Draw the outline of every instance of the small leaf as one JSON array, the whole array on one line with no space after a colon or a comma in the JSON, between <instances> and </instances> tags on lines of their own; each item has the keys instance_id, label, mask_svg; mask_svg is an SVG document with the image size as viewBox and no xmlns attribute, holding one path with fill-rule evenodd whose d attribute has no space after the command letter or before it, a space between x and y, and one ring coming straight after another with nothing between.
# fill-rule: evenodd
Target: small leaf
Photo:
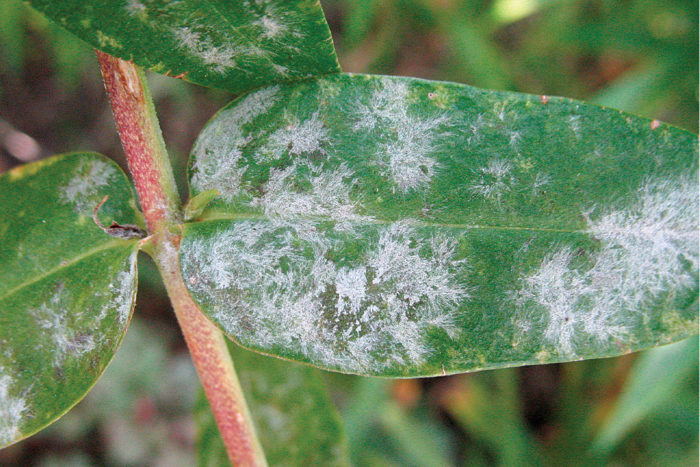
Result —
<instances>
[{"instance_id":1,"label":"small leaf","mask_svg":"<svg viewBox=\"0 0 700 467\"><path fill-rule=\"evenodd\" d=\"M29 0L29 4L97 49L157 72L181 78L194 83L238 93L276 82L300 80L312 76L340 71L328 26L318 0L264 1L181 0L176 2L163 0L112 0L95 3L78 0Z\"/></svg>"},{"instance_id":2,"label":"small leaf","mask_svg":"<svg viewBox=\"0 0 700 467\"><path fill-rule=\"evenodd\" d=\"M220 194L218 190L213 189L209 190L206 190L200 193L196 196L190 199L184 209L184 218L186 221L190 221L194 220L201 215L209 203Z\"/></svg>"},{"instance_id":3,"label":"small leaf","mask_svg":"<svg viewBox=\"0 0 700 467\"><path fill-rule=\"evenodd\" d=\"M233 343L229 343L236 370L261 443L269 465L317 465L342 466L349 465L344 436L339 416L328 394L321 373L312 368L263 356L252 352L245 351ZM199 466L216 466L229 465L228 457L213 416L202 390L195 410L200 432L198 442Z\"/></svg>"},{"instance_id":4,"label":"small leaf","mask_svg":"<svg viewBox=\"0 0 700 467\"><path fill-rule=\"evenodd\" d=\"M195 301L229 336L249 348L334 370L368 375L428 376L490 368L611 356L672 342L697 333L698 255L698 138L685 131L617 111L566 99L487 91L456 84L377 76L337 75L308 82L262 89L233 102L212 120L197 139L190 162L192 196L210 188L221 192L196 223L187 224L181 250L181 268Z\"/></svg>"},{"instance_id":5,"label":"small leaf","mask_svg":"<svg viewBox=\"0 0 700 467\"><path fill-rule=\"evenodd\" d=\"M14 169L0 176L0 350L0 447L13 443L36 432L62 415L85 395L102 373L122 340L132 311L136 287L136 256L139 241L118 239L104 233L92 220L92 210L106 194L110 197L99 213L102 223L118 222L128 224L142 223L127 178L115 163L98 154L76 153L58 156Z\"/></svg>"}]
</instances>

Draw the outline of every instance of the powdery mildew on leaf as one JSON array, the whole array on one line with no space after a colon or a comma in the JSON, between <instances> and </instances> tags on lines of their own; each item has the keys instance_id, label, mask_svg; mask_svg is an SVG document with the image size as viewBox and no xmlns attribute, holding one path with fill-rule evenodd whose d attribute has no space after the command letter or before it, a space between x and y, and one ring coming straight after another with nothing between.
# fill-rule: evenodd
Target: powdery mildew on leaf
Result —
<instances>
[{"instance_id":1,"label":"powdery mildew on leaf","mask_svg":"<svg viewBox=\"0 0 700 467\"><path fill-rule=\"evenodd\" d=\"M212 316L229 333L243 329L252 341L264 346L283 346L310 357L322 365L359 371L405 364L419 364L432 350L427 343L426 331L440 329L453 337L458 330L451 316L459 302L468 298L466 287L456 278L467 265L455 258L456 240L445 234L435 234L425 238L407 223L374 226L376 238L364 245L364 265L348 267L327 259L343 247L342 235L307 235L304 230L320 229L319 225L299 223L293 226L277 226L262 222L244 221L232 224L208 238L198 238L185 248L182 261L193 292L213 304Z\"/></svg>"},{"instance_id":2,"label":"powdery mildew on leaf","mask_svg":"<svg viewBox=\"0 0 700 467\"><path fill-rule=\"evenodd\" d=\"M220 124L207 126L198 138L193 151L195 158L191 179L191 185L196 193L210 189L217 189L224 200L231 201L241 192L241 181L247 167L240 165L243 147L249 140L243 136L242 126L248 124L267 111L278 101L279 86L272 86L255 92L238 101L236 106L224 109L218 115L217 120Z\"/></svg>"},{"instance_id":3,"label":"powdery mildew on leaf","mask_svg":"<svg viewBox=\"0 0 700 467\"><path fill-rule=\"evenodd\" d=\"M101 321L113 312L122 327L126 327L131 312L136 288L135 283L137 275L137 251L135 251L128 257L128 269L118 272L115 278L108 286L108 292L104 295L107 300L99 315L98 320Z\"/></svg>"},{"instance_id":4,"label":"powdery mildew on leaf","mask_svg":"<svg viewBox=\"0 0 700 467\"><path fill-rule=\"evenodd\" d=\"M575 252L566 246L547 256L538 270L523 279L518 301L521 309L527 309L533 302L537 305L528 312L534 322L543 310L547 324L543 334L545 339L554 344L562 355L574 355L579 343L592 338L603 344L625 337L630 331L646 321L646 309L667 291L691 286L697 279L698 257L698 184L686 177L679 180L649 180L640 188L636 199L631 206L615 210L599 209L588 214L588 232L603 243L591 266L575 265Z\"/></svg>"},{"instance_id":5,"label":"powdery mildew on leaf","mask_svg":"<svg viewBox=\"0 0 700 467\"><path fill-rule=\"evenodd\" d=\"M277 130L269 136L267 144L261 151L261 156L265 156L269 159L278 159L287 153L293 155L309 154L316 152L325 154L324 144L328 143L330 139L328 131L319 117L319 112L317 111L308 119L300 121L295 117L289 117L291 121L286 127Z\"/></svg>"},{"instance_id":6,"label":"powdery mildew on leaf","mask_svg":"<svg viewBox=\"0 0 700 467\"><path fill-rule=\"evenodd\" d=\"M512 185L514 181L512 173L512 163L502 159L493 159L488 162L486 166L479 168L477 172L479 177L477 182L469 188L470 191L487 199L493 199L500 204L501 197L512 189Z\"/></svg>"},{"instance_id":7,"label":"powdery mildew on leaf","mask_svg":"<svg viewBox=\"0 0 700 467\"><path fill-rule=\"evenodd\" d=\"M115 275L111 283L105 284L104 289L97 287L94 293L94 302L86 301L82 297L79 301L63 282L58 282L54 285L55 290L49 298L28 312L46 340L41 346L51 353L55 368L61 368L68 358L74 359L99 349L106 343L104 332L100 329L103 321L107 318L118 321L120 330L125 327L133 304L136 274L136 251L133 251L127 259L126 269L115 271L104 271ZM99 309L92 308L97 304Z\"/></svg>"},{"instance_id":8,"label":"powdery mildew on leaf","mask_svg":"<svg viewBox=\"0 0 700 467\"><path fill-rule=\"evenodd\" d=\"M224 73L228 69L236 66L236 57L243 55L259 55L263 53L260 48L252 46L245 46L215 45L211 39L201 36L203 35L192 28L185 26L177 27L172 29L172 33L182 45L191 53L201 59L204 64L209 66L214 71L218 73Z\"/></svg>"},{"instance_id":9,"label":"powdery mildew on leaf","mask_svg":"<svg viewBox=\"0 0 700 467\"><path fill-rule=\"evenodd\" d=\"M228 11L210 7L206 3L199 5L195 2L158 2L151 0L137 1L131 0L124 6L128 15L139 19L153 29L166 31L171 35L178 47L185 50L191 56L196 57L209 72L225 76L235 70L247 74L260 67L284 77L288 74L288 68L280 63L276 63L276 56L280 51L300 53L300 49L295 45L303 36L298 27L299 19L295 17L295 11L291 8L277 8L274 2L264 1L242 2L239 6Z\"/></svg>"},{"instance_id":10,"label":"powdery mildew on leaf","mask_svg":"<svg viewBox=\"0 0 700 467\"><path fill-rule=\"evenodd\" d=\"M440 138L449 134L445 129L452 124L445 113L436 110L433 116L415 115L410 111L410 89L406 82L387 79L376 83L377 87L369 101L369 105L360 105L356 111L354 129L360 131L366 131L376 136L380 142L377 146L375 155L376 163L383 167L383 171L396 185L403 192L424 188L429 184L439 166L432 153L440 149Z\"/></svg>"},{"instance_id":11,"label":"powdery mildew on leaf","mask_svg":"<svg viewBox=\"0 0 700 467\"><path fill-rule=\"evenodd\" d=\"M21 436L21 427L23 422L29 414L30 410L26 397L17 394L13 377L7 369L2 365L0 365L0 446L8 444Z\"/></svg>"},{"instance_id":12,"label":"powdery mildew on leaf","mask_svg":"<svg viewBox=\"0 0 700 467\"><path fill-rule=\"evenodd\" d=\"M271 169L268 182L263 186L263 195L253 200L250 205L262 207L267 215L282 218L327 216L336 221L356 220L363 218L355 213L356 206L350 197L350 191L353 184L353 175L345 165L341 165L337 170L329 171L315 171L312 166L307 173L299 175L299 166L294 164L284 169ZM305 190L297 187L303 183L311 186Z\"/></svg>"},{"instance_id":13,"label":"powdery mildew on leaf","mask_svg":"<svg viewBox=\"0 0 700 467\"><path fill-rule=\"evenodd\" d=\"M43 334L48 338L48 346L53 352L53 365L60 368L67 357L79 357L95 348L95 340L91 330L76 324L84 319L84 312L73 310L71 293L59 284L58 289L51 297L37 308L30 310L29 314L33 317L37 326L43 330Z\"/></svg>"},{"instance_id":14,"label":"powdery mildew on leaf","mask_svg":"<svg viewBox=\"0 0 700 467\"><path fill-rule=\"evenodd\" d=\"M99 159L94 159L89 161L84 161L73 171L74 177L64 186L59 188L59 201L64 204L69 204L73 205L76 212L85 215L90 215L93 209L101 200L104 195L105 189L120 175L118 169L106 161Z\"/></svg>"},{"instance_id":15,"label":"powdery mildew on leaf","mask_svg":"<svg viewBox=\"0 0 700 467\"><path fill-rule=\"evenodd\" d=\"M237 195L212 202L196 224L187 229L181 252L181 267L196 300L236 341L268 353L353 373L393 375L427 375L527 362L610 355L677 339L692 332L690 312L684 308L697 283L697 252L688 251L689 237L697 228L693 179L673 181L674 172L696 173L697 155L693 136L616 112L563 99L488 92L459 85L398 78L339 74L278 88L279 101L243 127L235 149L240 177L230 176ZM207 136L230 125L216 118L204 131ZM665 324L675 312L680 323L673 329ZM468 254L470 266L456 262ZM683 228L675 228L673 219L682 219ZM202 150L193 153L196 168ZM239 100L228 108L237 112Z\"/></svg>"}]
</instances>

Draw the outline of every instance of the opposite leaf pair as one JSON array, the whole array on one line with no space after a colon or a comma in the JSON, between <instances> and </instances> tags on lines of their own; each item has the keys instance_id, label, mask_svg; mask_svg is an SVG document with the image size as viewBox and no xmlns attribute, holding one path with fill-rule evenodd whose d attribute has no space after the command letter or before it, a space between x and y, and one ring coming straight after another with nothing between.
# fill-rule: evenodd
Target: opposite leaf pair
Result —
<instances>
[{"instance_id":1,"label":"opposite leaf pair","mask_svg":"<svg viewBox=\"0 0 700 467\"><path fill-rule=\"evenodd\" d=\"M216 324L245 347L324 368L363 375L428 376L490 368L610 356L678 340L697 332L698 250L697 139L691 134L665 125L575 101L478 90L467 86L413 79L340 74L317 2L127 2L95 7L83 2L31 2L39 9L101 50L204 84L241 92L271 84L242 96L212 119L197 139L190 162L190 197L215 189L220 195L185 224L179 255L182 275L193 298ZM8 444L47 425L83 396L110 360L126 329L135 291L135 258L139 242L106 236L90 219L93 208L108 194L101 221L143 224L127 180L114 164L93 153L62 156L11 171L0 178L0 205L6 207L0 220L0 343L0 444ZM303 83L273 83L308 77Z\"/></svg>"}]
</instances>

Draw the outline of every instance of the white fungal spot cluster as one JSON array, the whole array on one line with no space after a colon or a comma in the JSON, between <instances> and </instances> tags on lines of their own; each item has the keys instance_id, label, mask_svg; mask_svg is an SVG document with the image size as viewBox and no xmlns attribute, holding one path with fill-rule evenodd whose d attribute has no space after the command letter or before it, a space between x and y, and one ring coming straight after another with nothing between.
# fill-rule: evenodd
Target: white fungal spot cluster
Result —
<instances>
[{"instance_id":1,"label":"white fungal spot cluster","mask_svg":"<svg viewBox=\"0 0 700 467\"><path fill-rule=\"evenodd\" d=\"M100 329L104 319L116 320L122 329L126 326L133 300L136 272L136 249L126 259L126 268L115 270L106 269L105 274L115 277L112 281L86 293L92 296L86 300L84 296L77 296L65 287L64 283L57 282L53 294L46 300L28 311L37 327L41 329L43 347L52 354L54 367L61 368L68 358L78 358L98 348L109 341Z\"/></svg>"},{"instance_id":2,"label":"white fungal spot cluster","mask_svg":"<svg viewBox=\"0 0 700 467\"><path fill-rule=\"evenodd\" d=\"M188 26L180 26L172 30L175 37L190 53L198 57L205 65L209 65L214 72L223 73L236 66L238 57L249 55L258 56L266 54L263 50L257 46L251 44L245 45L241 44L235 45L221 41L218 45L213 42L211 38Z\"/></svg>"},{"instance_id":3,"label":"white fungal spot cluster","mask_svg":"<svg viewBox=\"0 0 700 467\"><path fill-rule=\"evenodd\" d=\"M568 126L574 134L576 138L580 138L581 134L581 115L572 115L567 118L567 124Z\"/></svg>"},{"instance_id":4,"label":"white fungal spot cluster","mask_svg":"<svg viewBox=\"0 0 700 467\"><path fill-rule=\"evenodd\" d=\"M261 27L263 32L263 36L269 39L274 39L281 35L286 31L287 27L280 22L280 21L269 15L265 15L258 19L255 23Z\"/></svg>"},{"instance_id":5,"label":"white fungal spot cluster","mask_svg":"<svg viewBox=\"0 0 700 467\"><path fill-rule=\"evenodd\" d=\"M144 17L147 13L147 8L145 4L138 0L128 0L125 7L129 15L137 17Z\"/></svg>"},{"instance_id":6,"label":"white fungal spot cluster","mask_svg":"<svg viewBox=\"0 0 700 467\"><path fill-rule=\"evenodd\" d=\"M251 202L252 206L260 206L268 216L281 218L326 216L335 221L357 220L363 218L355 213L356 206L350 197L350 191L354 182L352 173L346 165L341 165L338 169L325 171L318 170L313 167L302 167L309 170L300 176L300 165L294 164L284 169L271 169L269 179L263 188L264 194ZM297 188L301 185L308 185L306 189Z\"/></svg>"},{"instance_id":7,"label":"white fungal spot cluster","mask_svg":"<svg viewBox=\"0 0 700 467\"><path fill-rule=\"evenodd\" d=\"M532 188L531 192L533 196L538 196L542 192L544 187L550 184L551 180L551 176L550 175L539 172L536 175L535 179L532 184Z\"/></svg>"},{"instance_id":8,"label":"white fungal spot cluster","mask_svg":"<svg viewBox=\"0 0 700 467\"><path fill-rule=\"evenodd\" d=\"M277 8L275 2L243 2L242 6L248 10L243 14L203 3L193 13L192 4L185 2L155 2L151 0L128 0L124 6L127 14L142 21L149 27L171 35L178 48L197 59L208 71L222 75L234 70L248 74L254 68L264 67L283 75L288 73L287 68L274 62L275 53L282 49L291 52L300 53L299 48L294 44L295 40L303 35L303 30L297 26L303 23L303 13L289 8ZM159 18L154 22L149 22L149 18Z\"/></svg>"},{"instance_id":9,"label":"white fungal spot cluster","mask_svg":"<svg viewBox=\"0 0 700 467\"><path fill-rule=\"evenodd\" d=\"M61 367L67 356L78 357L96 348L92 329L88 330L76 325L77 321L83 319L84 312L72 309L71 304L72 300L71 293L62 286L59 286L57 291L45 302L38 307L28 311L38 326L44 330L44 334L48 340L47 344L53 352L53 363L55 367Z\"/></svg>"},{"instance_id":10,"label":"white fungal spot cluster","mask_svg":"<svg viewBox=\"0 0 700 467\"><path fill-rule=\"evenodd\" d=\"M339 233L329 235L308 233L322 227L312 223L298 223L293 226L277 226L262 222L244 221L235 223L206 238L197 238L184 248L182 261L185 276L197 278L190 288L227 332L266 347L284 346L308 357L320 364L352 371L368 371L371 367L421 363L431 351L426 339L428 330L441 329L452 337L458 331L453 316L459 304L469 297L466 288L458 279L466 267L463 261L456 259L456 240L447 234L436 234L427 237L408 224L373 225L365 234L368 239L361 247L360 257L350 267L331 259L346 246L347 236Z\"/></svg>"},{"instance_id":11,"label":"white fungal spot cluster","mask_svg":"<svg viewBox=\"0 0 700 467\"><path fill-rule=\"evenodd\" d=\"M269 168L268 179L260 188L262 193L246 201L251 207L260 208L268 215L279 220L325 216L337 222L365 219L356 214L356 204L350 197L355 178L347 164L330 161L327 151L331 144L329 133L318 110L309 117L301 120L294 117L287 117L292 122L267 136L264 144L250 157L262 164L289 156L294 158L290 165ZM243 194L244 178L247 168L243 154L244 147L251 142L252 137L244 137L242 126L268 110L277 101L279 88L273 87L256 92L222 113L218 124L208 126L198 140L194 150L195 160L192 182L196 192L216 188L227 202L233 202L238 196Z\"/></svg>"},{"instance_id":12,"label":"white fungal spot cluster","mask_svg":"<svg viewBox=\"0 0 700 467\"><path fill-rule=\"evenodd\" d=\"M273 160L278 159L287 153L291 155L295 155L310 154L316 152L325 154L324 144L330 143L330 137L328 131L319 117L319 112L317 111L309 118L303 121L300 121L294 117L291 117L292 122L285 127L277 130L269 136L267 143L261 151L261 156L265 156L264 159Z\"/></svg>"},{"instance_id":13,"label":"white fungal spot cluster","mask_svg":"<svg viewBox=\"0 0 700 467\"><path fill-rule=\"evenodd\" d=\"M125 327L132 309L135 287L135 282L137 271L137 251L135 251L128 257L128 269L119 271L116 276L113 282L109 284L108 291L105 295L106 302L102 309L98 318L100 322L110 314L115 313L116 318L121 326Z\"/></svg>"},{"instance_id":14,"label":"white fungal spot cluster","mask_svg":"<svg viewBox=\"0 0 700 467\"><path fill-rule=\"evenodd\" d=\"M250 140L243 136L242 126L251 122L256 118L269 110L278 100L279 86L273 86L251 93L239 101L234 106L222 110L218 116L217 124L208 125L200 135L193 150L195 161L191 183L196 193L214 188L220 192L223 199L230 202L241 193L242 178L246 170L245 166L239 166L242 155L242 149Z\"/></svg>"},{"instance_id":15,"label":"white fungal spot cluster","mask_svg":"<svg viewBox=\"0 0 700 467\"><path fill-rule=\"evenodd\" d=\"M73 176L68 184L59 188L59 201L64 204L68 204L73 205L75 211L80 214L86 215L90 215L93 209L100 201L104 195L105 188L112 184L113 178L119 175L118 170L110 163L97 158L89 161L83 161L74 169Z\"/></svg>"},{"instance_id":16,"label":"white fungal spot cluster","mask_svg":"<svg viewBox=\"0 0 700 467\"><path fill-rule=\"evenodd\" d=\"M488 161L487 165L478 169L478 180L468 190L484 198L494 200L499 204L503 195L511 190L514 182L514 178L512 174L513 165L508 161L497 158Z\"/></svg>"},{"instance_id":17,"label":"white fungal spot cluster","mask_svg":"<svg viewBox=\"0 0 700 467\"><path fill-rule=\"evenodd\" d=\"M385 79L381 81L380 87L373 93L369 105L360 105L356 112L355 130L370 131L380 142L377 146L376 163L382 167L387 177L391 178L400 191L407 192L428 186L438 167L438 162L431 156L440 146L440 137L447 135L446 128L452 124L443 111L436 111L434 116L415 116L409 110L410 89L406 83L396 80Z\"/></svg>"},{"instance_id":18,"label":"white fungal spot cluster","mask_svg":"<svg viewBox=\"0 0 700 467\"><path fill-rule=\"evenodd\" d=\"M29 415L29 405L25 397L16 394L14 378L4 366L0 364L0 445L8 444L21 436L20 430L24 419Z\"/></svg>"},{"instance_id":19,"label":"white fungal spot cluster","mask_svg":"<svg viewBox=\"0 0 700 467\"><path fill-rule=\"evenodd\" d=\"M694 180L684 178L680 180L649 180L640 188L637 199L630 206L623 209L605 211L599 216L588 215L588 232L603 243L589 267L578 264L575 252L566 246L547 256L537 271L523 279L518 301L521 308L536 304L527 314L536 322L543 311L547 325L544 331L544 339L555 344L563 356L575 354L577 345L588 339L594 339L604 344L627 335L635 324L644 323L647 318L645 310L668 291L691 286L698 278L698 187Z\"/></svg>"}]
</instances>

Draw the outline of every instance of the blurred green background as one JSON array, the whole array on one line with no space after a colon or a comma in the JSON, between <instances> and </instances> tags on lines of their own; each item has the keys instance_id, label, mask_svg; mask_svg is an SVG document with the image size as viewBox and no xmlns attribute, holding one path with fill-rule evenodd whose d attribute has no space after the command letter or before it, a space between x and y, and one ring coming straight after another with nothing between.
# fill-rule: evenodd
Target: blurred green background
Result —
<instances>
[{"instance_id":1,"label":"blurred green background","mask_svg":"<svg viewBox=\"0 0 700 467\"><path fill-rule=\"evenodd\" d=\"M353 461L358 465L698 465L698 338L671 346L622 358L486 372L442 378L396 381L325 374L344 420ZM460 82L481 87L578 98L672 123L698 133L698 2L694 0L328 0L323 3L344 71L405 75ZM0 465L131 465L194 466L197 429L191 414L199 385L153 265L142 255L138 304L126 341L102 379L85 400L49 429L0 453ZM92 49L14 0L0 0L0 171L53 154L81 149L100 151L125 164ZM166 139L182 188L187 155L195 136L209 117L235 96L152 74L148 76Z\"/></svg>"}]
</instances>

